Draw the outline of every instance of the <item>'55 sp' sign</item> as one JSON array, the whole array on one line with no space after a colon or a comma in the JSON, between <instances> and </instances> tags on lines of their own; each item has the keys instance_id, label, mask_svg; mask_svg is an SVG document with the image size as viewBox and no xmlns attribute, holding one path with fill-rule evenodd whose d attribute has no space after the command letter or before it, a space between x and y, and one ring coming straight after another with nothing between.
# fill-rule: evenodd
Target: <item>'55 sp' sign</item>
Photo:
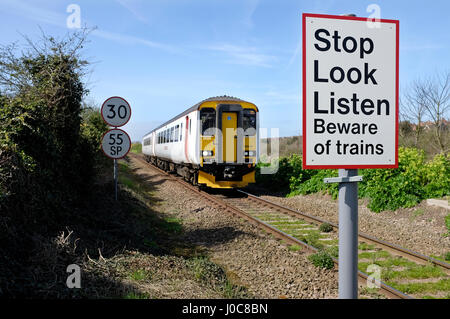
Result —
<instances>
[{"instance_id":1,"label":"'55 sp' sign","mask_svg":"<svg viewBox=\"0 0 450 319\"><path fill-rule=\"evenodd\" d=\"M113 159L118 159L122 158L127 155L130 149L131 145L131 141L129 135L124 131L120 129L112 129L105 133L102 139L102 150L104 151L105 155Z\"/></svg>"}]
</instances>

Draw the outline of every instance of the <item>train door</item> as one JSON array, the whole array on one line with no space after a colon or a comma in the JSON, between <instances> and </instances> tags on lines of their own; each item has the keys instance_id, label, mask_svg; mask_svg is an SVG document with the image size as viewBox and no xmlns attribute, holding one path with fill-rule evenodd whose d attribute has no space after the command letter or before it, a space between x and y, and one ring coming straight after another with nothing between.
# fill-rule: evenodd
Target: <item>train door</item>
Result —
<instances>
[{"instance_id":1,"label":"train door","mask_svg":"<svg viewBox=\"0 0 450 319\"><path fill-rule=\"evenodd\" d=\"M222 129L223 143L222 147L223 153L223 159L222 159L224 163L237 162L237 113L233 112L222 112Z\"/></svg>"},{"instance_id":2,"label":"train door","mask_svg":"<svg viewBox=\"0 0 450 319\"><path fill-rule=\"evenodd\" d=\"M185 151L186 162L190 163L189 157L188 140L189 140L188 135L190 127L189 124L189 118L187 115L185 118L185 132L184 136L185 140L185 147L184 151Z\"/></svg>"}]
</instances>

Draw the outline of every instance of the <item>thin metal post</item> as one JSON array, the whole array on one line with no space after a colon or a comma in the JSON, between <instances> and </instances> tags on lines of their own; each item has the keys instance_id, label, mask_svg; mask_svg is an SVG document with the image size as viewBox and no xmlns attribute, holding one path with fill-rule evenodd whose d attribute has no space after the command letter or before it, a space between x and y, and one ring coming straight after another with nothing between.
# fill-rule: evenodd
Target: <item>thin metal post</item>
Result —
<instances>
[{"instance_id":1,"label":"thin metal post","mask_svg":"<svg viewBox=\"0 0 450 319\"><path fill-rule=\"evenodd\" d=\"M118 195L117 197L118 193L118 172L117 159L114 159L114 175L115 191L115 199L117 202Z\"/></svg>"},{"instance_id":2,"label":"thin metal post","mask_svg":"<svg viewBox=\"0 0 450 319\"><path fill-rule=\"evenodd\" d=\"M339 271L339 299L357 299L358 295L357 267L358 259L358 182L339 182L339 189ZM357 176L359 170L355 169L339 169L339 177L350 177Z\"/></svg>"}]
</instances>

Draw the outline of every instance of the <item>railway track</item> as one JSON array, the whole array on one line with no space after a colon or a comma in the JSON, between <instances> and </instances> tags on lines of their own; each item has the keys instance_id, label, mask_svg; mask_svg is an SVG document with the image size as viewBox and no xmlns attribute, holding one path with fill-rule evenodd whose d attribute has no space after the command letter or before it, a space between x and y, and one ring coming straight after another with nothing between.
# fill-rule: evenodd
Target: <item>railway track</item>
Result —
<instances>
[{"instance_id":1,"label":"railway track","mask_svg":"<svg viewBox=\"0 0 450 319\"><path fill-rule=\"evenodd\" d=\"M244 219L290 245L296 246L314 253L322 249L331 253L336 270L338 266L337 253L338 240L337 235L338 225L326 221L317 217L294 210L258 197L241 190L226 195L222 194L212 194L201 190L197 187L186 182L181 178L173 176L151 164L151 167L202 197L215 206L227 212ZM359 233L359 245L358 280L361 285L366 285L369 275L364 271L370 265L379 265L381 272L386 272L393 276L398 276L402 279L398 289L383 281L376 282L380 287L375 290L389 298L400 299L409 299L415 297L408 294L408 289L400 289L407 286L408 279L412 282L420 284L420 275L433 284L437 278L445 289L432 292L434 296L449 298L450 292L448 288L450 265L444 262L375 238L363 233ZM321 231L320 225L327 223L331 231L327 232ZM402 273L409 274L410 278L402 278ZM139 160L145 162L140 156Z\"/></svg>"}]
</instances>

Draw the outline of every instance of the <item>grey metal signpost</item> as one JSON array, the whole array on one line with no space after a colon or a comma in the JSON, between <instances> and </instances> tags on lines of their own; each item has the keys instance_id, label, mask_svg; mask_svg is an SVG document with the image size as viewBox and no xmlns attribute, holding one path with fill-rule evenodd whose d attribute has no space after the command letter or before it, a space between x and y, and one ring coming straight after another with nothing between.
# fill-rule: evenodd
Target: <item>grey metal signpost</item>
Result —
<instances>
[{"instance_id":1,"label":"grey metal signpost","mask_svg":"<svg viewBox=\"0 0 450 319\"><path fill-rule=\"evenodd\" d=\"M118 200L118 165L117 160L127 155L131 146L131 140L126 132L117 128L126 124L129 120L131 116L131 108L127 101L120 97L114 96L107 99L103 104L101 110L101 114L103 119L106 123L114 128L105 133L102 139L102 149L107 156L113 159L114 163L114 176L115 200Z\"/></svg>"},{"instance_id":2,"label":"grey metal signpost","mask_svg":"<svg viewBox=\"0 0 450 319\"><path fill-rule=\"evenodd\" d=\"M338 279L339 287L339 299L357 299L358 295L358 283L357 279L358 265L358 182L363 178L357 175L359 170L355 169L338 169L340 179L338 188L339 192L339 257L338 255L339 269ZM355 17L355 14L346 14L342 15ZM329 179L324 179L324 182L327 183Z\"/></svg>"},{"instance_id":3,"label":"grey metal signpost","mask_svg":"<svg viewBox=\"0 0 450 319\"><path fill-rule=\"evenodd\" d=\"M114 175L115 191L115 199L116 201L118 197L117 196L118 177L118 170L117 159L114 159Z\"/></svg>"},{"instance_id":4,"label":"grey metal signpost","mask_svg":"<svg viewBox=\"0 0 450 319\"><path fill-rule=\"evenodd\" d=\"M359 170L355 169L339 169L339 177L323 179L325 183L339 183L339 255L338 259L339 265L339 299L356 299L358 295L357 267L358 263L358 187L357 182L362 180L362 176L357 176Z\"/></svg>"}]
</instances>

